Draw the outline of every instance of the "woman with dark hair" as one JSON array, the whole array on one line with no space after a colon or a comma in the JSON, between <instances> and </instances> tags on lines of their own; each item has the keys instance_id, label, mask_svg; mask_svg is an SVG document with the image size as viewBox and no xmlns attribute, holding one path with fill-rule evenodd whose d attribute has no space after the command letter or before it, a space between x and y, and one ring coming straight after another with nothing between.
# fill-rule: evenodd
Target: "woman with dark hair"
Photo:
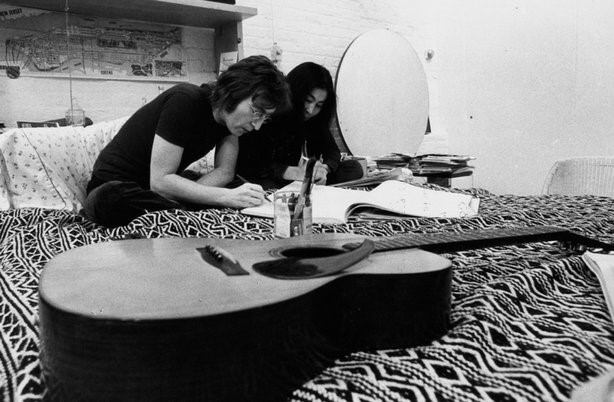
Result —
<instances>
[{"instance_id":1,"label":"woman with dark hair","mask_svg":"<svg viewBox=\"0 0 614 402\"><path fill-rule=\"evenodd\" d=\"M98 223L111 227L125 224L148 211L192 207L202 205L241 208L262 204L264 193L260 185L246 183L236 188L224 188L234 177L240 136L251 131L260 129L273 113L285 110L290 102L288 85L282 73L265 56L252 56L239 61L222 74L214 84L200 86L184 83L172 87L138 110L131 116L97 158L87 190L83 214ZM214 170L200 177L188 178L181 174L187 166L205 156L214 147L215 151Z\"/></svg>"},{"instance_id":2,"label":"woman with dark hair","mask_svg":"<svg viewBox=\"0 0 614 402\"><path fill-rule=\"evenodd\" d=\"M249 135L240 138L241 148L237 164L237 172L251 181L261 184L264 188L278 187L294 180L303 180L304 176L306 157L314 157L319 160L314 169L314 181L319 184L331 184L360 178L363 174L362 168L356 160L340 161L340 153L330 130L331 121L336 110L336 96L331 75L325 67L312 62L305 62L296 67L286 76L292 93L292 111L276 118L259 136Z\"/></svg>"}]
</instances>

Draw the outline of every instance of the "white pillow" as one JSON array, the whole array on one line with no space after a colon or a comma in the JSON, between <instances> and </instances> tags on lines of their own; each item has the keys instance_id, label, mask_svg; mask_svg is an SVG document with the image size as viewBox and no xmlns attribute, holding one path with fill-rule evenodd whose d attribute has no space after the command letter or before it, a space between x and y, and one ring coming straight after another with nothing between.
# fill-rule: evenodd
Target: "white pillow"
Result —
<instances>
[{"instance_id":1,"label":"white pillow","mask_svg":"<svg viewBox=\"0 0 614 402\"><path fill-rule=\"evenodd\" d=\"M62 208L64 203L50 181L44 167L41 162L36 151L27 138L22 129L14 129L5 133L6 139L1 149L6 165L8 189L13 208L34 207Z\"/></svg>"},{"instance_id":2,"label":"white pillow","mask_svg":"<svg viewBox=\"0 0 614 402\"><path fill-rule=\"evenodd\" d=\"M90 179L94 162L98 154L117 132L128 117L125 117L108 122L102 122L86 127L30 128L9 130L6 143L1 148L6 164L8 189L10 194L10 200L14 208L34 207L70 210L76 212L81 209L86 195L85 188Z\"/></svg>"},{"instance_id":3,"label":"white pillow","mask_svg":"<svg viewBox=\"0 0 614 402\"><path fill-rule=\"evenodd\" d=\"M6 210L11 209L12 205L9 192L8 185L8 175L4 158L0 151L0 210ZM4 136L0 135L0 143L4 138L5 140Z\"/></svg>"}]
</instances>

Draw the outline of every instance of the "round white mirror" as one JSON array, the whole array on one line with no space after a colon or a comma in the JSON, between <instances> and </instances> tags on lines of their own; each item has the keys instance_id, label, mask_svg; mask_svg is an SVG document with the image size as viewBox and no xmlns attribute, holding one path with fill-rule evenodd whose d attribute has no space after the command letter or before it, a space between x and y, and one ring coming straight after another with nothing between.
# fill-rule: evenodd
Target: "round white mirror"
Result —
<instances>
[{"instance_id":1,"label":"round white mirror","mask_svg":"<svg viewBox=\"0 0 614 402\"><path fill-rule=\"evenodd\" d=\"M349 151L354 155L377 156L395 152L412 155L416 153L426 131L428 112L428 90L425 72L415 51L407 40L397 33L382 29L367 32L359 36L350 43L341 60L337 73L335 86L338 99L337 118L341 135Z\"/></svg>"}]
</instances>

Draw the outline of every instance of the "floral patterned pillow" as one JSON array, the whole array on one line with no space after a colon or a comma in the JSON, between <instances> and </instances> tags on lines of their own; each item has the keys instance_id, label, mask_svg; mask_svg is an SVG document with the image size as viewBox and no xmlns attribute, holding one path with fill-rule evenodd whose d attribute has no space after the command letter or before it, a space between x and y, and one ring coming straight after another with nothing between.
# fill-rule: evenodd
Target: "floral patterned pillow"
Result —
<instances>
[{"instance_id":1,"label":"floral patterned pillow","mask_svg":"<svg viewBox=\"0 0 614 402\"><path fill-rule=\"evenodd\" d=\"M5 161L7 176L8 191L14 208L46 206L53 208L61 208L65 205L48 179L45 169L35 150L21 129L14 129L3 134L4 139L1 150Z\"/></svg>"},{"instance_id":2,"label":"floral patterned pillow","mask_svg":"<svg viewBox=\"0 0 614 402\"><path fill-rule=\"evenodd\" d=\"M122 118L109 122L104 122L85 127L33 128L11 130L5 135L9 136L2 149L6 163L10 198L13 208L36 207L59 209L65 209L77 212L81 209L85 196L85 188L90 178L94 162L98 154L116 133L127 118Z\"/></svg>"},{"instance_id":3,"label":"floral patterned pillow","mask_svg":"<svg viewBox=\"0 0 614 402\"><path fill-rule=\"evenodd\" d=\"M10 192L9 194L7 179L8 181L8 174L6 168L6 164L3 156L0 151L0 210L6 210L11 209L11 205ZM0 141L5 137L0 136Z\"/></svg>"},{"instance_id":4,"label":"floral patterned pillow","mask_svg":"<svg viewBox=\"0 0 614 402\"><path fill-rule=\"evenodd\" d=\"M84 128L68 127L55 128L53 133L49 133L48 130L30 130L23 133L34 149L47 176L47 180L61 202L53 205L40 205L45 207L66 209L76 211L80 209L85 198L85 188L91 175L92 163L84 148L82 138ZM50 194L55 200L54 194Z\"/></svg>"},{"instance_id":5,"label":"floral patterned pillow","mask_svg":"<svg viewBox=\"0 0 614 402\"><path fill-rule=\"evenodd\" d=\"M130 116L126 116L111 121L98 123L88 126L83 129L83 134L81 138L83 143L84 149L91 161L90 174L91 176L91 170L96 159L102 150L112 139Z\"/></svg>"}]
</instances>

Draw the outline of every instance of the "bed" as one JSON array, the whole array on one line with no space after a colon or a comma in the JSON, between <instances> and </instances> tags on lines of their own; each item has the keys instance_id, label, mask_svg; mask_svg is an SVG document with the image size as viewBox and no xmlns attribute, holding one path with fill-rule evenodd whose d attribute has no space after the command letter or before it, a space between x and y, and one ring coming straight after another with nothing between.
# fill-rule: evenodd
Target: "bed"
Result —
<instances>
[{"instance_id":1,"label":"bed","mask_svg":"<svg viewBox=\"0 0 614 402\"><path fill-rule=\"evenodd\" d=\"M558 242L542 242L470 250L444 254L453 263L451 329L442 337L422 346L385 350L355 350L329 363L288 394L291 402L382 401L567 401L575 388L614 367L614 330L597 278L583 262L577 250L562 247ZM84 245L130 238L190 237L265 240L274 238L271 219L249 217L231 209L178 210L148 213L120 228L105 229L79 215L86 185L95 157L121 126L126 118L81 127L15 129L0 135L0 395L6 401L41 400L47 395L39 361L38 284L44 265L59 253ZM479 215L465 219L421 218L370 219L352 216L347 224L314 225L315 233L350 233L376 237L417 233L458 233L486 229L522 228L545 225L560 226L608 243L614 243L614 202L609 197L548 195L540 196L497 195L481 189L450 190L426 184L441 191L459 191L481 198ZM199 161L201 169L209 168L210 161Z\"/></svg>"},{"instance_id":2,"label":"bed","mask_svg":"<svg viewBox=\"0 0 614 402\"><path fill-rule=\"evenodd\" d=\"M576 251L564 248L557 241L512 245L444 254L453 264L451 328L446 335L427 345L403 349L368 351L356 351L339 358L289 395L290 401L566 401L576 387L614 366L614 332L598 280L584 264ZM241 239L272 239L272 220L248 217L230 209L208 209L200 211L168 211L149 213L122 227L107 230L87 220L73 210L29 207L0 211L0 285L1 293L0 392L4 400L41 400L45 392L38 355L39 343L37 324L37 284L46 262L61 252L88 244L131 237L207 237ZM402 233L456 233L478 229L554 225L564 227L606 242L614 242L614 202L608 197L551 195L543 196L496 195L481 189L456 190L481 197L480 214L475 217L463 219L405 218L390 220L370 220L353 216L347 224L314 226L316 233L354 233L362 235L387 236Z\"/></svg>"}]
</instances>

